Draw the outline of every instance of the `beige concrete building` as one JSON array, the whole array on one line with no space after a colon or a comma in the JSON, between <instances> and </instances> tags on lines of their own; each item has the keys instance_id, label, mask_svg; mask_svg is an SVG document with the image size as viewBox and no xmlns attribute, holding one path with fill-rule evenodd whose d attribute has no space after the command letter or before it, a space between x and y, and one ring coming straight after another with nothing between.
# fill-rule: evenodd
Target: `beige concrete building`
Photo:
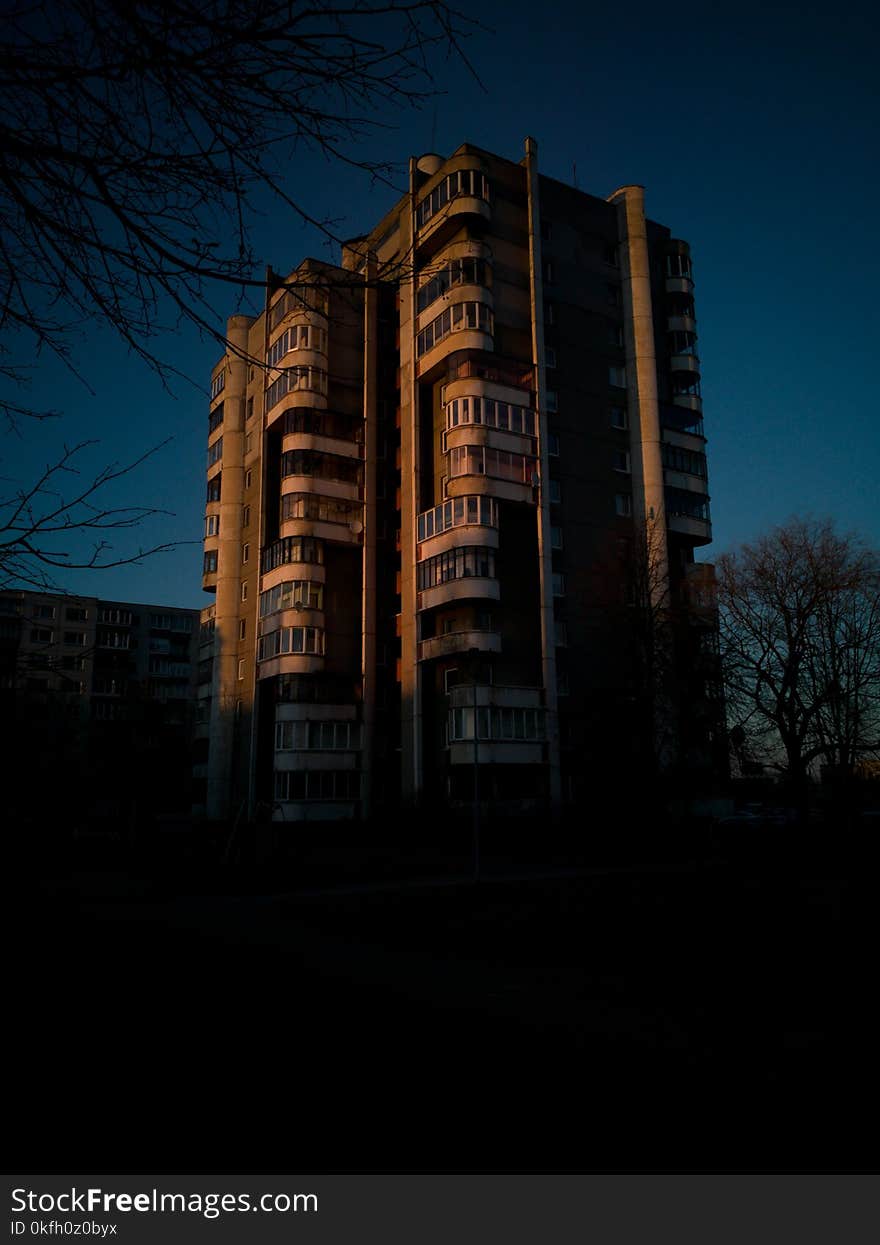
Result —
<instances>
[{"instance_id":1,"label":"beige concrete building","mask_svg":"<svg viewBox=\"0 0 880 1245\"><path fill-rule=\"evenodd\" d=\"M309 259L270 291L264 315L229 320L229 348L213 372L209 421L204 586L216 599L203 613L199 678L201 770L208 816L252 815L261 804L278 820L368 816L399 805L441 808L480 800L501 811L562 806L648 771L708 785L722 762L711 567L693 560L711 536L692 268L688 245L645 216L643 188L629 185L602 199L539 175L535 141L527 139L524 159L513 162L465 144L448 159L433 155L411 160L410 190L367 236L348 242L338 269Z\"/></svg>"}]
</instances>

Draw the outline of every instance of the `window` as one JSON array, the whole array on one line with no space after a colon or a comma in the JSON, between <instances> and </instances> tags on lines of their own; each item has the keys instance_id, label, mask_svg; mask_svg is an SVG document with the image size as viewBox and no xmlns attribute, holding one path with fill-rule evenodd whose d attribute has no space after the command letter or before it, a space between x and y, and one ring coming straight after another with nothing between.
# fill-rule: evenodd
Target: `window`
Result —
<instances>
[{"instance_id":1,"label":"window","mask_svg":"<svg viewBox=\"0 0 880 1245\"><path fill-rule=\"evenodd\" d=\"M621 472L630 473L631 469L630 462L630 455L629 451L616 450L612 452L612 464L615 471Z\"/></svg>"},{"instance_id":2,"label":"window","mask_svg":"<svg viewBox=\"0 0 880 1245\"><path fill-rule=\"evenodd\" d=\"M552 595L555 597L561 597L565 595L565 579L563 573L559 572L552 572Z\"/></svg>"},{"instance_id":3,"label":"window","mask_svg":"<svg viewBox=\"0 0 880 1245\"><path fill-rule=\"evenodd\" d=\"M32 643L51 643L53 638L53 633L50 629L36 628L31 630L30 637Z\"/></svg>"},{"instance_id":4,"label":"window","mask_svg":"<svg viewBox=\"0 0 880 1245\"><path fill-rule=\"evenodd\" d=\"M542 267L542 272L543 280L548 283L552 283L554 280L554 270L553 261L549 259L544 259Z\"/></svg>"},{"instance_id":5,"label":"window","mask_svg":"<svg viewBox=\"0 0 880 1245\"><path fill-rule=\"evenodd\" d=\"M275 798L280 801L312 801L325 800L348 801L358 800L360 795L360 776L357 770L298 770L275 772Z\"/></svg>"},{"instance_id":6,"label":"window","mask_svg":"<svg viewBox=\"0 0 880 1245\"><path fill-rule=\"evenodd\" d=\"M555 305L551 302L545 302L544 307L544 320L546 325L556 325L556 316Z\"/></svg>"},{"instance_id":7,"label":"window","mask_svg":"<svg viewBox=\"0 0 880 1245\"><path fill-rule=\"evenodd\" d=\"M556 413L558 410L558 394L556 390L550 389L546 389L546 408L549 413Z\"/></svg>"},{"instance_id":8,"label":"window","mask_svg":"<svg viewBox=\"0 0 880 1245\"><path fill-rule=\"evenodd\" d=\"M545 347L545 366L549 369L555 369L557 366L557 354L555 348L549 347Z\"/></svg>"},{"instance_id":9,"label":"window","mask_svg":"<svg viewBox=\"0 0 880 1245\"><path fill-rule=\"evenodd\" d=\"M212 466L222 458L223 448L223 437L221 436L208 448L208 468Z\"/></svg>"},{"instance_id":10,"label":"window","mask_svg":"<svg viewBox=\"0 0 880 1245\"><path fill-rule=\"evenodd\" d=\"M238 632L239 636L239 640L244 640L246 636L246 619L240 619Z\"/></svg>"},{"instance_id":11,"label":"window","mask_svg":"<svg viewBox=\"0 0 880 1245\"><path fill-rule=\"evenodd\" d=\"M624 430L628 429L628 413L625 407L614 405L609 408L610 420L611 426L618 429Z\"/></svg>"},{"instance_id":12,"label":"window","mask_svg":"<svg viewBox=\"0 0 880 1245\"><path fill-rule=\"evenodd\" d=\"M669 344L669 351L671 355L679 355L696 356L696 350L697 334L691 331L677 330L668 334Z\"/></svg>"},{"instance_id":13,"label":"window","mask_svg":"<svg viewBox=\"0 0 880 1245\"><path fill-rule=\"evenodd\" d=\"M242 526L244 527L248 527L250 523L251 509L250 505L245 505L243 509Z\"/></svg>"},{"instance_id":14,"label":"window","mask_svg":"<svg viewBox=\"0 0 880 1245\"><path fill-rule=\"evenodd\" d=\"M616 245L606 245L603 249L603 262L610 266L619 267L619 253Z\"/></svg>"},{"instance_id":15,"label":"window","mask_svg":"<svg viewBox=\"0 0 880 1245\"><path fill-rule=\"evenodd\" d=\"M299 390L306 390L326 395L327 391L327 371L306 365L297 365L285 369L279 378L271 384L266 392L265 406L267 411L272 409L287 393Z\"/></svg>"},{"instance_id":16,"label":"window","mask_svg":"<svg viewBox=\"0 0 880 1245\"><path fill-rule=\"evenodd\" d=\"M324 584L309 580L289 580L276 585L260 594L259 611L260 617L264 618L280 610L286 610L294 608L313 609L323 609Z\"/></svg>"},{"instance_id":17,"label":"window","mask_svg":"<svg viewBox=\"0 0 880 1245\"><path fill-rule=\"evenodd\" d=\"M665 498L667 514L671 516L681 516L708 522L710 517L708 496L687 490L671 488L666 488L665 493Z\"/></svg>"},{"instance_id":18,"label":"window","mask_svg":"<svg viewBox=\"0 0 880 1245\"><path fill-rule=\"evenodd\" d=\"M216 537L219 533L219 515L208 515L205 521L205 538Z\"/></svg>"},{"instance_id":19,"label":"window","mask_svg":"<svg viewBox=\"0 0 880 1245\"><path fill-rule=\"evenodd\" d=\"M214 432L222 425L224 416L224 404L221 403L209 413L209 436Z\"/></svg>"},{"instance_id":20,"label":"window","mask_svg":"<svg viewBox=\"0 0 880 1245\"><path fill-rule=\"evenodd\" d=\"M622 388L626 388L627 381L625 367L616 365L610 365L608 371L608 383L612 386Z\"/></svg>"},{"instance_id":21,"label":"window","mask_svg":"<svg viewBox=\"0 0 880 1245\"><path fill-rule=\"evenodd\" d=\"M51 605L36 605L33 611L33 617L39 619L55 619L55 606Z\"/></svg>"},{"instance_id":22,"label":"window","mask_svg":"<svg viewBox=\"0 0 880 1245\"><path fill-rule=\"evenodd\" d=\"M218 554L216 550L205 552L203 563L203 574L217 573Z\"/></svg>"},{"instance_id":23,"label":"window","mask_svg":"<svg viewBox=\"0 0 880 1245\"><path fill-rule=\"evenodd\" d=\"M324 655L324 631L320 628L304 626L294 626L292 627L281 627L262 636L258 644L258 660L263 661L282 654L305 655Z\"/></svg>"},{"instance_id":24,"label":"window","mask_svg":"<svg viewBox=\"0 0 880 1245\"><path fill-rule=\"evenodd\" d=\"M70 646L85 647L88 640L87 633L83 632L64 632L64 644Z\"/></svg>"},{"instance_id":25,"label":"window","mask_svg":"<svg viewBox=\"0 0 880 1245\"><path fill-rule=\"evenodd\" d=\"M250 468L245 471L245 489L249 489L252 487L253 479L253 472Z\"/></svg>"},{"instance_id":26,"label":"window","mask_svg":"<svg viewBox=\"0 0 880 1245\"><path fill-rule=\"evenodd\" d=\"M529 436L535 436L537 424L535 411L530 408L487 397L468 396L454 399L445 404L446 424L447 430L463 425L470 424L482 425Z\"/></svg>"},{"instance_id":27,"label":"window","mask_svg":"<svg viewBox=\"0 0 880 1245\"><path fill-rule=\"evenodd\" d=\"M467 496L450 499L420 514L417 523L417 540L421 542L452 528L465 525L476 525L496 527L498 523L497 501L488 497Z\"/></svg>"},{"instance_id":28,"label":"window","mask_svg":"<svg viewBox=\"0 0 880 1245\"><path fill-rule=\"evenodd\" d=\"M622 325L610 321L607 326L607 339L609 344L613 346L620 347L624 347L624 333Z\"/></svg>"},{"instance_id":29,"label":"window","mask_svg":"<svg viewBox=\"0 0 880 1245\"><path fill-rule=\"evenodd\" d=\"M477 170L465 169L449 174L417 205L416 212L417 225L420 229L451 200L462 195L489 200L489 184L484 175Z\"/></svg>"},{"instance_id":30,"label":"window","mask_svg":"<svg viewBox=\"0 0 880 1245\"><path fill-rule=\"evenodd\" d=\"M663 466L669 469L686 473L705 479L707 474L706 463L706 456L702 453L684 449L664 442L661 447Z\"/></svg>"},{"instance_id":31,"label":"window","mask_svg":"<svg viewBox=\"0 0 880 1245\"><path fill-rule=\"evenodd\" d=\"M476 329L491 334L494 327L493 313L485 303L472 301L455 303L447 308L417 335L417 357L421 357L435 346L449 334L463 329Z\"/></svg>"},{"instance_id":32,"label":"window","mask_svg":"<svg viewBox=\"0 0 880 1245\"><path fill-rule=\"evenodd\" d=\"M361 485L363 478L363 466L360 461L344 456L313 450L288 450L281 455L281 477L302 476L335 481L352 485Z\"/></svg>"},{"instance_id":33,"label":"window","mask_svg":"<svg viewBox=\"0 0 880 1245\"><path fill-rule=\"evenodd\" d=\"M245 454L249 454L252 452L253 444L253 435L251 431L245 434L244 449Z\"/></svg>"},{"instance_id":34,"label":"window","mask_svg":"<svg viewBox=\"0 0 880 1245\"><path fill-rule=\"evenodd\" d=\"M606 285L606 303L610 306L619 307L621 304L621 292L618 286L614 285Z\"/></svg>"},{"instance_id":35,"label":"window","mask_svg":"<svg viewBox=\"0 0 880 1245\"><path fill-rule=\"evenodd\" d=\"M244 602L248 599L248 584L246 580L241 583L241 601Z\"/></svg>"},{"instance_id":36,"label":"window","mask_svg":"<svg viewBox=\"0 0 880 1245\"><path fill-rule=\"evenodd\" d=\"M131 610L122 609L115 607L100 607L98 611L98 622L122 625L132 625L133 617ZM151 616L151 626L152 624L152 618L156 616Z\"/></svg>"},{"instance_id":37,"label":"window","mask_svg":"<svg viewBox=\"0 0 880 1245\"><path fill-rule=\"evenodd\" d=\"M559 456L560 450L560 443L558 434L551 432L548 435L548 454L552 457Z\"/></svg>"},{"instance_id":38,"label":"window","mask_svg":"<svg viewBox=\"0 0 880 1245\"><path fill-rule=\"evenodd\" d=\"M250 549L250 543L245 543L242 547L242 563L246 563L249 561Z\"/></svg>"},{"instance_id":39,"label":"window","mask_svg":"<svg viewBox=\"0 0 880 1245\"><path fill-rule=\"evenodd\" d=\"M565 622L559 620L555 620L554 625L554 640L556 646L563 647L567 645L567 630Z\"/></svg>"},{"instance_id":40,"label":"window","mask_svg":"<svg viewBox=\"0 0 880 1245\"><path fill-rule=\"evenodd\" d=\"M630 494L616 494L615 499L615 511L618 516L623 517L630 517L632 514L632 498Z\"/></svg>"},{"instance_id":41,"label":"window","mask_svg":"<svg viewBox=\"0 0 880 1245\"><path fill-rule=\"evenodd\" d=\"M551 503L561 503L562 499L562 493L561 482L557 479L551 478L549 481L549 499Z\"/></svg>"},{"instance_id":42,"label":"window","mask_svg":"<svg viewBox=\"0 0 880 1245\"><path fill-rule=\"evenodd\" d=\"M440 297L446 294L453 286L463 284L487 285L487 266L484 260L470 257L450 261L425 284L419 288L417 296L417 312L422 312Z\"/></svg>"},{"instance_id":43,"label":"window","mask_svg":"<svg viewBox=\"0 0 880 1245\"><path fill-rule=\"evenodd\" d=\"M244 680L245 676L245 672L246 660L241 658L238 663L238 680L240 681Z\"/></svg>"},{"instance_id":44,"label":"window","mask_svg":"<svg viewBox=\"0 0 880 1245\"><path fill-rule=\"evenodd\" d=\"M476 721L476 731L478 739L489 739L499 741L542 741L545 736L544 714L542 709L531 708L486 706L477 708ZM474 708L464 706L450 710L447 725L447 737L450 742L474 739Z\"/></svg>"},{"instance_id":45,"label":"window","mask_svg":"<svg viewBox=\"0 0 880 1245\"><path fill-rule=\"evenodd\" d=\"M555 525L551 525L550 531L551 535L551 549L561 550L563 547L563 536L562 527Z\"/></svg>"},{"instance_id":46,"label":"window","mask_svg":"<svg viewBox=\"0 0 880 1245\"><path fill-rule=\"evenodd\" d=\"M530 484L538 463L534 457L495 449L490 446L469 446L455 447L448 452L448 471L451 478L466 475L483 475L520 483Z\"/></svg>"},{"instance_id":47,"label":"window","mask_svg":"<svg viewBox=\"0 0 880 1245\"><path fill-rule=\"evenodd\" d=\"M207 502L219 502L221 498L221 473L218 472L208 483L207 490Z\"/></svg>"},{"instance_id":48,"label":"window","mask_svg":"<svg viewBox=\"0 0 880 1245\"><path fill-rule=\"evenodd\" d=\"M80 622L86 621L88 617L88 609L77 607L68 607L65 611L65 617L67 621Z\"/></svg>"},{"instance_id":49,"label":"window","mask_svg":"<svg viewBox=\"0 0 880 1245\"><path fill-rule=\"evenodd\" d=\"M303 751L310 750L333 751L358 751L361 745L361 729L359 723L349 720L339 721L329 720L305 721L282 721L275 724L275 751Z\"/></svg>"},{"instance_id":50,"label":"window","mask_svg":"<svg viewBox=\"0 0 880 1245\"><path fill-rule=\"evenodd\" d=\"M225 387L226 369L224 369L212 379L211 388L211 400L213 401Z\"/></svg>"},{"instance_id":51,"label":"window","mask_svg":"<svg viewBox=\"0 0 880 1245\"><path fill-rule=\"evenodd\" d=\"M672 381L672 388L673 396L680 396L684 395L700 397L701 392L699 379L692 374L682 373L673 374Z\"/></svg>"},{"instance_id":52,"label":"window","mask_svg":"<svg viewBox=\"0 0 880 1245\"><path fill-rule=\"evenodd\" d=\"M262 552L261 573L266 573L278 566L298 562L320 564L324 562L323 545L320 541L304 537L286 537L272 543Z\"/></svg>"},{"instance_id":53,"label":"window","mask_svg":"<svg viewBox=\"0 0 880 1245\"><path fill-rule=\"evenodd\" d=\"M496 578L495 551L486 547L470 547L464 546L452 549L417 563L417 590L421 592L441 585L452 580L473 577Z\"/></svg>"},{"instance_id":54,"label":"window","mask_svg":"<svg viewBox=\"0 0 880 1245\"><path fill-rule=\"evenodd\" d=\"M677 254L666 256L666 275L669 277L679 277L692 278L692 270L690 256L683 254Z\"/></svg>"},{"instance_id":55,"label":"window","mask_svg":"<svg viewBox=\"0 0 880 1245\"><path fill-rule=\"evenodd\" d=\"M246 419L249 420L253 417L254 411L254 399L252 396L247 399L246 414ZM253 367L249 370L253 375Z\"/></svg>"},{"instance_id":56,"label":"window","mask_svg":"<svg viewBox=\"0 0 880 1245\"><path fill-rule=\"evenodd\" d=\"M64 655L61 660L61 669L68 671L84 671L86 666L86 660L84 656L76 656Z\"/></svg>"}]
</instances>

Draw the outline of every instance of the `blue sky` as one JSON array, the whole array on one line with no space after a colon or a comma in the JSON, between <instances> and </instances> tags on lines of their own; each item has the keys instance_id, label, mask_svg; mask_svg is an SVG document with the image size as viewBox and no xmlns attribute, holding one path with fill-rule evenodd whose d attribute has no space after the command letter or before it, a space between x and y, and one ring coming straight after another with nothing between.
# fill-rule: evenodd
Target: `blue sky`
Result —
<instances>
[{"instance_id":1,"label":"blue sky","mask_svg":"<svg viewBox=\"0 0 880 1245\"><path fill-rule=\"evenodd\" d=\"M541 172L578 185L600 197L631 181L645 184L648 214L692 244L715 543L703 552L707 560L798 512L828 515L880 546L880 511L874 499L880 476L880 438L874 382L878 321L878 97L875 55L880 19L866 4L812 13L801 6L743 3L717 14L704 4L596 6L595 10L557 0L536 7L488 1L479 7L485 26L466 45L480 83L459 63L441 58L433 67L443 95L423 108L392 116L364 147L367 154L400 162L431 148L446 155L465 140L518 160L528 133L538 140ZM127 481L118 498L167 510L118 543L120 552L163 541L194 542L137 567L69 575L60 581L73 592L197 607L211 600L200 589L208 376L218 348L185 329L159 343L165 359L191 376L165 392L159 380L103 330L87 332L78 354L94 395L52 363L39 367L30 400L62 408L64 420L26 429L23 442L4 437L0 475L25 479L65 441L101 440L85 457L93 467L130 458L169 436L174 440ZM337 231L352 235L367 229L397 197L388 186L371 186L355 172L307 155L290 166L291 187L317 217L347 215ZM257 223L255 238L264 262L288 271L307 253L334 259L320 236L273 209ZM227 288L215 291L218 319L235 310Z\"/></svg>"}]
</instances>

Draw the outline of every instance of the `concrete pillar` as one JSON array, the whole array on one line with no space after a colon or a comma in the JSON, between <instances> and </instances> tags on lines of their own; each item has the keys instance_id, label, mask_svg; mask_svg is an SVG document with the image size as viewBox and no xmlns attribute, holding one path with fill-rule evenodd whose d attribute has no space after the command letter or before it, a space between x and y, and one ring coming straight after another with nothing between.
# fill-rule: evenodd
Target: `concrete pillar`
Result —
<instances>
[{"instance_id":1,"label":"concrete pillar","mask_svg":"<svg viewBox=\"0 0 880 1245\"><path fill-rule=\"evenodd\" d=\"M227 321L227 338L230 346L226 358L227 371L223 413L223 450L221 462L221 490L215 624L211 727L207 787L207 816L222 821L238 812L230 807L233 776L236 702L239 697L238 662L238 631L241 575L244 436L246 408L248 331L251 322L248 316L236 315ZM251 555L259 558L255 540Z\"/></svg>"},{"instance_id":2,"label":"concrete pillar","mask_svg":"<svg viewBox=\"0 0 880 1245\"><path fill-rule=\"evenodd\" d=\"M376 258L374 253L369 253L364 268L364 490L362 570L362 656L361 660L363 725L361 794L363 815L369 817L372 811L373 765L373 739L375 727L376 692L376 578L377 532L376 463L378 404L378 291L376 287Z\"/></svg>"},{"instance_id":3,"label":"concrete pillar","mask_svg":"<svg viewBox=\"0 0 880 1245\"><path fill-rule=\"evenodd\" d=\"M544 344L544 314L539 183L536 141L530 137L525 140L529 235L529 263L533 362L536 368L539 429L539 458L540 486L537 509L537 527L540 582L540 611L542 654L542 675L545 698L550 801L555 808L561 804L561 781L555 646L555 626L552 587L552 559L549 496L549 447Z\"/></svg>"}]
</instances>

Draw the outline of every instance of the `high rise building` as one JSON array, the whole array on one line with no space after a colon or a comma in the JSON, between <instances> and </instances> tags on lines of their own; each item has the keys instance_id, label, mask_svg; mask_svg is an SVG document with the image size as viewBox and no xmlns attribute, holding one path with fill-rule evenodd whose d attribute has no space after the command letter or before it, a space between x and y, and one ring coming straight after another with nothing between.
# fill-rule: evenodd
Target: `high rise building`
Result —
<instances>
[{"instance_id":1,"label":"high rise building","mask_svg":"<svg viewBox=\"0 0 880 1245\"><path fill-rule=\"evenodd\" d=\"M276 819L366 816L397 804L435 808L482 799L497 809L553 807L662 772L697 788L723 764L711 566L693 559L711 537L690 247L644 215L643 188L629 185L602 199L538 174L536 143L529 138L518 164L465 143L448 160L432 154L410 162L410 190L367 236L346 243L340 268L309 259L271 287L263 315L229 320L228 349L212 373L203 586L216 600L203 614L200 675L208 816L221 817L270 806Z\"/></svg>"}]
</instances>

